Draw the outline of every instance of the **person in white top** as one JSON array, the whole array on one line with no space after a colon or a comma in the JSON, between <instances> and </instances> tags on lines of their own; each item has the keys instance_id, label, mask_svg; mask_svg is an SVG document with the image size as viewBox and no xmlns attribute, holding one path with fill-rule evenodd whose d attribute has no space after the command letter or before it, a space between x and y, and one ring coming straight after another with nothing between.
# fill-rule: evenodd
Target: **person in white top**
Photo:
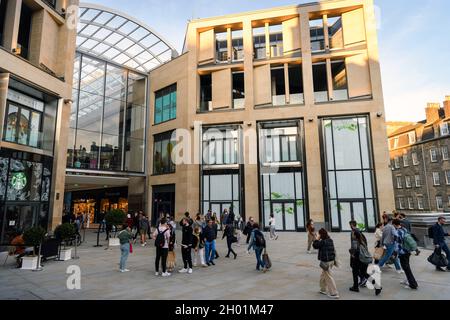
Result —
<instances>
[{"instance_id":1,"label":"person in white top","mask_svg":"<svg viewBox=\"0 0 450 320\"><path fill-rule=\"evenodd\" d=\"M272 240L276 240L278 239L278 235L276 233L276 223L273 212L272 214L271 212L269 220L270 232L270 239Z\"/></svg>"},{"instance_id":2,"label":"person in white top","mask_svg":"<svg viewBox=\"0 0 450 320\"><path fill-rule=\"evenodd\" d=\"M166 218L161 218L159 227L153 233L152 237L155 241L156 250L155 269L155 275L158 276L159 274L159 265L161 259L162 269L162 276L167 277L171 275L171 274L167 272L167 260L169 244L170 236L170 229L167 223Z\"/></svg>"}]
</instances>

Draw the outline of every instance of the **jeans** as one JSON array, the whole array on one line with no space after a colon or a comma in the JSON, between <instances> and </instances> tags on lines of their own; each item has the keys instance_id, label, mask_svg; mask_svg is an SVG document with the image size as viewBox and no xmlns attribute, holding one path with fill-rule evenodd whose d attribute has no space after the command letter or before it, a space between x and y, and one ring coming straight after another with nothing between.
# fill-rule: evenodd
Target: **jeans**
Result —
<instances>
[{"instance_id":1,"label":"jeans","mask_svg":"<svg viewBox=\"0 0 450 320\"><path fill-rule=\"evenodd\" d=\"M443 251L444 251L446 255L449 262L448 266L446 267L450 269L450 250L446 242L445 241L440 243L439 244L439 248Z\"/></svg>"},{"instance_id":2,"label":"jeans","mask_svg":"<svg viewBox=\"0 0 450 320\"><path fill-rule=\"evenodd\" d=\"M182 247L181 250L182 254L182 258L184 265L184 269L188 269L186 268L190 267L188 268L192 269L192 262L191 247Z\"/></svg>"},{"instance_id":3,"label":"jeans","mask_svg":"<svg viewBox=\"0 0 450 320\"><path fill-rule=\"evenodd\" d=\"M129 243L125 243L120 246L121 251L120 266L120 270L124 270L126 268L126 264L130 251L130 244Z\"/></svg>"},{"instance_id":4,"label":"jeans","mask_svg":"<svg viewBox=\"0 0 450 320\"><path fill-rule=\"evenodd\" d=\"M156 250L155 269L156 272L159 272L159 263L161 259L162 261L161 260L162 269L163 273L166 273L167 261L168 252L168 248L163 248L157 247Z\"/></svg>"},{"instance_id":5,"label":"jeans","mask_svg":"<svg viewBox=\"0 0 450 320\"><path fill-rule=\"evenodd\" d=\"M391 244L386 246L387 247L386 251L384 255L378 264L380 268L384 266L384 265L389 259L393 254L395 250L395 244ZM401 270L400 262L398 256L394 261L395 267L397 271Z\"/></svg>"},{"instance_id":6,"label":"jeans","mask_svg":"<svg viewBox=\"0 0 450 320\"><path fill-rule=\"evenodd\" d=\"M213 261L215 257L215 250L216 252L215 245L215 240L211 241L212 242L206 241L205 244L205 259L206 263L209 263Z\"/></svg>"},{"instance_id":7,"label":"jeans","mask_svg":"<svg viewBox=\"0 0 450 320\"><path fill-rule=\"evenodd\" d=\"M418 285L410 267L410 258L411 254L409 253L402 255L399 257L401 265L404 271L408 281L410 288L415 289L419 288L418 287Z\"/></svg>"},{"instance_id":8,"label":"jeans","mask_svg":"<svg viewBox=\"0 0 450 320\"><path fill-rule=\"evenodd\" d=\"M264 268L265 267L264 263L262 259L262 256L263 248L260 248L256 247L255 250L256 258L257 262L256 269L259 270L260 270L260 267Z\"/></svg>"}]
</instances>

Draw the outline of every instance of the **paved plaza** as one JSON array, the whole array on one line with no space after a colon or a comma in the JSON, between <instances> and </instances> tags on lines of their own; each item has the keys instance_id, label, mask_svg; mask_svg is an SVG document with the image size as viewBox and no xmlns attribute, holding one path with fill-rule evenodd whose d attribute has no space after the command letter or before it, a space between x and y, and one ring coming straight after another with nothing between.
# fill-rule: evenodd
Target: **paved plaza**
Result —
<instances>
[{"instance_id":1,"label":"paved plaza","mask_svg":"<svg viewBox=\"0 0 450 320\"><path fill-rule=\"evenodd\" d=\"M274 267L266 274L255 272L255 256L246 254L246 245L236 246L237 260L225 258L226 244L224 240L218 240L217 246L220 257L216 262L216 266L205 268L195 268L192 275L175 273L170 278L156 277L154 273L154 263L155 249L152 241L145 247L136 246L128 261L129 273L119 273L118 266L120 251L118 247L110 249L94 248L96 236L95 231L89 230L86 234L86 240L78 250L79 259L64 262L48 261L41 272L36 272L14 269L14 259L10 259L6 266L0 267L0 299L48 299L81 300L148 299L146 300L165 299L219 300L226 299L252 300L257 299L290 300L324 300L329 299L318 294L318 283L320 272L316 254L306 254L306 233L280 233L279 240L268 242L268 249ZM372 290L364 289L358 294L349 292L352 281L348 250L349 244L349 233L332 234L342 266L334 272L341 299L400 300L414 300L418 299L435 300L450 299L450 273L439 273L425 260L432 252L424 249L419 257L412 257L412 267L419 284L419 291L406 290L400 283L405 276L396 273L394 269L382 269L383 293L377 298ZM66 286L67 276L66 271L67 267L75 264L81 267L81 290L68 290ZM177 248L177 267L181 266L181 254ZM374 243L373 235L367 235L370 243ZM101 241L106 236L101 233Z\"/></svg>"}]
</instances>

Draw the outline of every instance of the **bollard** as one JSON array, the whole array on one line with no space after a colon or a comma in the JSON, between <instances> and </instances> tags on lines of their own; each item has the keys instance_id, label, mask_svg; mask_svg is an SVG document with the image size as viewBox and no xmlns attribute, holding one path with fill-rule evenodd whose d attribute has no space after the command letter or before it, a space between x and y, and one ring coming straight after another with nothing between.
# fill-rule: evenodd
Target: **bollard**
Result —
<instances>
[{"instance_id":1,"label":"bollard","mask_svg":"<svg viewBox=\"0 0 450 320\"><path fill-rule=\"evenodd\" d=\"M79 259L78 255L77 255L78 239L78 235L76 235L75 238L75 254L73 258L71 258L75 260Z\"/></svg>"},{"instance_id":2,"label":"bollard","mask_svg":"<svg viewBox=\"0 0 450 320\"><path fill-rule=\"evenodd\" d=\"M101 247L103 246L99 244L99 239L101 227L101 223L100 223L98 228L97 237L97 244L93 246L96 247Z\"/></svg>"},{"instance_id":3,"label":"bollard","mask_svg":"<svg viewBox=\"0 0 450 320\"><path fill-rule=\"evenodd\" d=\"M37 264L36 269L33 269L33 271L43 271L43 268L41 266L41 251L42 241L39 245L38 256L38 260Z\"/></svg>"}]
</instances>

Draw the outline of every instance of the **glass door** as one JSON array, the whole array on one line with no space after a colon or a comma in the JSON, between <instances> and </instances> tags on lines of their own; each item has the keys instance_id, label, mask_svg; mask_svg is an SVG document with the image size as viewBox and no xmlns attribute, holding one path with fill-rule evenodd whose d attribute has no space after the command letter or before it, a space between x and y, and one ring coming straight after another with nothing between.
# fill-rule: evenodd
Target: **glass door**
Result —
<instances>
[{"instance_id":1,"label":"glass door","mask_svg":"<svg viewBox=\"0 0 450 320\"><path fill-rule=\"evenodd\" d=\"M357 222L359 229L366 229L367 225L367 215L365 206L364 202L358 201L340 201L339 203L340 219L341 231L351 231L349 224L350 221L354 220Z\"/></svg>"},{"instance_id":2,"label":"glass door","mask_svg":"<svg viewBox=\"0 0 450 320\"><path fill-rule=\"evenodd\" d=\"M284 231L296 231L296 207L294 202L272 202L272 212L274 215L277 230Z\"/></svg>"}]
</instances>

